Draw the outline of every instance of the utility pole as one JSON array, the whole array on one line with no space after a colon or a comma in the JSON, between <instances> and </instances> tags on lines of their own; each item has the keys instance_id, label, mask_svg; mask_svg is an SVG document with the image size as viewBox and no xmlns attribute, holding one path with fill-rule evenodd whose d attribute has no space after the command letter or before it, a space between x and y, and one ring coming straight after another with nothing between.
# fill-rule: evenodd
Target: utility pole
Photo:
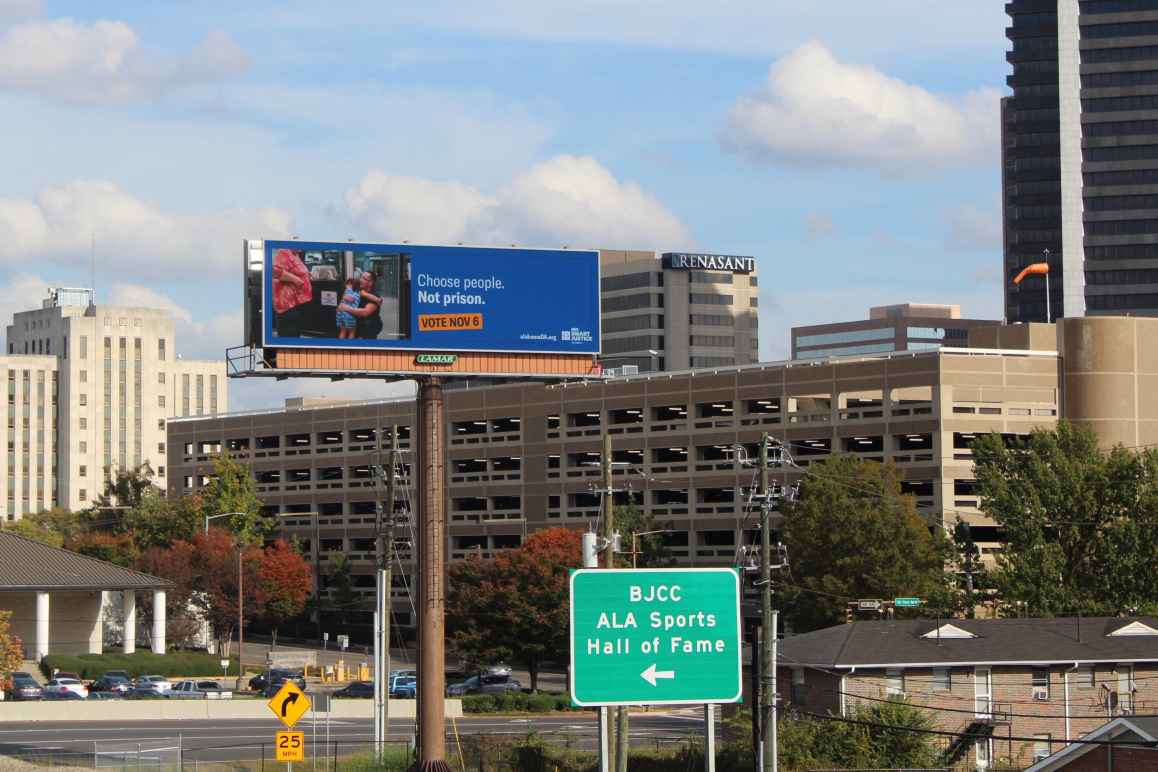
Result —
<instances>
[{"instance_id":1,"label":"utility pole","mask_svg":"<svg viewBox=\"0 0 1158 772\"><path fill-rule=\"evenodd\" d=\"M762 680L760 697L761 727L763 734L760 752L762 772L777 772L776 677L776 644L778 619L772 608L772 590L771 581L772 559L770 520L772 497L769 481L769 435L764 433L761 439L759 460L761 564L760 569L761 603L761 670Z\"/></svg>"},{"instance_id":2,"label":"utility pole","mask_svg":"<svg viewBox=\"0 0 1158 772\"><path fill-rule=\"evenodd\" d=\"M600 462L601 470L601 519L604 548L603 555L603 568L608 569L614 568L614 492L612 470L612 447L611 438L604 424ZM612 708L600 707L601 727L607 736L608 757L606 766L609 772L621 772L619 760L620 752L620 744L618 735L624 723L621 712L623 708L616 708L614 726L611 720Z\"/></svg>"},{"instance_id":3,"label":"utility pole","mask_svg":"<svg viewBox=\"0 0 1158 772\"><path fill-rule=\"evenodd\" d=\"M377 580L376 615L378 623L375 627L374 664L376 670L374 724L375 756L381 758L388 738L390 673L391 661L389 649L391 622L392 563L394 558L395 498L397 455L397 426L391 426L390 449L387 464L378 468L386 486L386 504L377 506L376 532L379 561Z\"/></svg>"},{"instance_id":4,"label":"utility pole","mask_svg":"<svg viewBox=\"0 0 1158 772\"><path fill-rule=\"evenodd\" d=\"M238 676L236 684L236 690L240 691L242 687L244 674L243 651L243 546L240 540L238 540L238 648Z\"/></svg>"}]
</instances>

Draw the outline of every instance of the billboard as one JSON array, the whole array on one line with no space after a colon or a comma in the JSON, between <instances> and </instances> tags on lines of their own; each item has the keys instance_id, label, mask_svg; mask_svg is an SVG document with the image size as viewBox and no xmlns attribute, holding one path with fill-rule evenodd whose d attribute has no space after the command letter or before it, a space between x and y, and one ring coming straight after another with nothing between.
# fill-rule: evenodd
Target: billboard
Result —
<instances>
[{"instance_id":1,"label":"billboard","mask_svg":"<svg viewBox=\"0 0 1158 772\"><path fill-rule=\"evenodd\" d=\"M393 244L370 244L266 240L263 244L260 328L262 348L402 352L432 352L579 355L593 356L600 352L600 293L598 252L592 251ZM246 242L250 270L255 267L255 242Z\"/></svg>"}]
</instances>

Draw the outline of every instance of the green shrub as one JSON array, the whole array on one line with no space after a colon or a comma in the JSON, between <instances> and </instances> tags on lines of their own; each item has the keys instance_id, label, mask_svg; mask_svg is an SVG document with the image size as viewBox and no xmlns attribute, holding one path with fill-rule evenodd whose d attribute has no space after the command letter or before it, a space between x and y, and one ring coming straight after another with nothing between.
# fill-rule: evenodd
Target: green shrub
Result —
<instances>
[{"instance_id":1,"label":"green shrub","mask_svg":"<svg viewBox=\"0 0 1158 772\"><path fill-rule=\"evenodd\" d=\"M129 655L113 652L101 654L87 654L74 656L52 655L45 657L41 664L41 669L46 677L50 677L53 670L77 673L82 679L97 679L109 670L124 670L131 677L146 675L205 677L221 677L220 657L203 652L172 652L160 655L147 651L141 651Z\"/></svg>"},{"instance_id":2,"label":"green shrub","mask_svg":"<svg viewBox=\"0 0 1158 772\"><path fill-rule=\"evenodd\" d=\"M520 712L544 713L554 711L566 711L575 710L568 695L564 693L541 692L533 694L527 694L516 692L507 692L495 695L477 694L463 697L463 710L467 713Z\"/></svg>"}]
</instances>

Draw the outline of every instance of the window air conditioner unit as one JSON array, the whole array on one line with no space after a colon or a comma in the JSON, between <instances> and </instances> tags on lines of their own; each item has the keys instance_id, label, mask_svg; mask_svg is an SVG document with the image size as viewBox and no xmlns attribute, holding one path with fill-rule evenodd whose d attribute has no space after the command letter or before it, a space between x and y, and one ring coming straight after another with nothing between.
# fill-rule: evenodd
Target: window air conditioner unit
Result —
<instances>
[{"instance_id":1,"label":"window air conditioner unit","mask_svg":"<svg viewBox=\"0 0 1158 772\"><path fill-rule=\"evenodd\" d=\"M1049 701L1049 691L1048 687L1042 687L1034 687L1032 695L1033 699L1037 701Z\"/></svg>"}]
</instances>

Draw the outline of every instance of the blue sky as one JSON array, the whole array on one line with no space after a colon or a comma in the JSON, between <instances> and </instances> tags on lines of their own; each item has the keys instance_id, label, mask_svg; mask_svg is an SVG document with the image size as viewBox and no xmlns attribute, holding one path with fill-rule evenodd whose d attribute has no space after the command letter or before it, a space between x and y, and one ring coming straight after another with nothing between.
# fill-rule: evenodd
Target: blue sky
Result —
<instances>
[{"instance_id":1,"label":"blue sky","mask_svg":"<svg viewBox=\"0 0 1158 772\"><path fill-rule=\"evenodd\" d=\"M8 118L0 151L0 313L37 305L45 284L88 284L90 240L97 239L99 300L163 305L180 318L178 349L191 356L215 356L240 339L239 241L246 236L279 236L706 250L758 256L761 275L761 357L782 358L790 325L864 317L871 304L908 301L961 303L967 316L1000 316L999 132L996 106L1006 75L1003 4L989 0L841 0L805 4L790 0L735 0L728 2L573 0L444 0L377 2L72 2L0 0L0 111ZM288 393L378 394L379 386L300 383L269 387L240 384L232 392L234 408L271 406Z\"/></svg>"}]
</instances>

